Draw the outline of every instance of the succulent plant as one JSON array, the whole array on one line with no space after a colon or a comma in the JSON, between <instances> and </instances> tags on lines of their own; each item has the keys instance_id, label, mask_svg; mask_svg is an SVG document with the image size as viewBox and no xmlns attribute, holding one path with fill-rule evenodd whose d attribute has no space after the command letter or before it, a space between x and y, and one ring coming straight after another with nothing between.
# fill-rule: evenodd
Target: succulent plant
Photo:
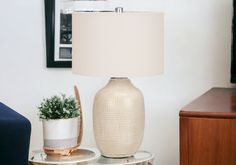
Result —
<instances>
[{"instance_id":1,"label":"succulent plant","mask_svg":"<svg viewBox=\"0 0 236 165\"><path fill-rule=\"evenodd\" d=\"M65 93L60 95L55 95L49 98L44 98L40 105L38 106L39 114L39 118L43 120L56 119L65 119L77 117L80 115L79 111L80 107L74 97L66 97Z\"/></svg>"}]
</instances>

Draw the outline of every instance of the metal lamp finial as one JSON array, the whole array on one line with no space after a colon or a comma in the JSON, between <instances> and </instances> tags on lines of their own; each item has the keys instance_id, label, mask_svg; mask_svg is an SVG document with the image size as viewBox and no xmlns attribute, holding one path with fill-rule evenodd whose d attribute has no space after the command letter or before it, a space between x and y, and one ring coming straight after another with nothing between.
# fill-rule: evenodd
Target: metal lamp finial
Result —
<instances>
[{"instance_id":1,"label":"metal lamp finial","mask_svg":"<svg viewBox=\"0 0 236 165\"><path fill-rule=\"evenodd\" d=\"M119 13L123 13L123 7L116 7L115 10L115 12Z\"/></svg>"}]
</instances>

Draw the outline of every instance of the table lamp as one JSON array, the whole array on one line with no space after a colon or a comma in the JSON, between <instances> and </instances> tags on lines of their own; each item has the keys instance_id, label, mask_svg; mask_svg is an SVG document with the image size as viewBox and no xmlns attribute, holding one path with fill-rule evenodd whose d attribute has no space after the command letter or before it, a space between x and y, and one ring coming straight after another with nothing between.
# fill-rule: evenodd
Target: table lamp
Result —
<instances>
[{"instance_id":1,"label":"table lamp","mask_svg":"<svg viewBox=\"0 0 236 165\"><path fill-rule=\"evenodd\" d=\"M72 71L76 74L88 76L96 76L111 77L108 83L105 87L98 91L95 97L93 107L93 125L95 138L98 148L104 156L118 158L131 156L136 153L140 146L143 138L145 121L144 102L143 96L140 90L135 87L127 77L148 76L152 76L163 72L164 26L163 14L154 12L126 12L121 8L116 8L115 12L77 12L73 13L72 22L72 29L73 33L72 40L73 45L72 60Z\"/></svg>"}]
</instances>

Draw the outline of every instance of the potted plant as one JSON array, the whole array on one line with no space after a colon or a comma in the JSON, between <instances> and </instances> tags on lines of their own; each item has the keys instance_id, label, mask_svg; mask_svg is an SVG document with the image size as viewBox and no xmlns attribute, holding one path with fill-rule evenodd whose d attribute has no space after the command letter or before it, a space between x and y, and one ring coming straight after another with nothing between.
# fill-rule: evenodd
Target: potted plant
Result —
<instances>
[{"instance_id":1,"label":"potted plant","mask_svg":"<svg viewBox=\"0 0 236 165\"><path fill-rule=\"evenodd\" d=\"M44 149L47 154L52 154L69 155L73 151L80 145L78 141L80 133L80 106L74 97L67 97L63 94L59 95L55 95L49 98L43 99L42 103L38 106L39 114L39 118L42 120L43 124Z\"/></svg>"}]
</instances>

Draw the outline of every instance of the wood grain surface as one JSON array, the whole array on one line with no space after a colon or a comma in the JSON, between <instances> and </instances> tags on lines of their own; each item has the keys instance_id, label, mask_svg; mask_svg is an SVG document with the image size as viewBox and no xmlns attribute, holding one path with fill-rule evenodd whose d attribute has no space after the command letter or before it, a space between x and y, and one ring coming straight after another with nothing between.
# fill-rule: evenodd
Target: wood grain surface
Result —
<instances>
[{"instance_id":1,"label":"wood grain surface","mask_svg":"<svg viewBox=\"0 0 236 165\"><path fill-rule=\"evenodd\" d=\"M236 89L214 88L208 92L197 99L182 109L180 113L180 165L236 165L236 109L235 104Z\"/></svg>"},{"instance_id":2,"label":"wood grain surface","mask_svg":"<svg viewBox=\"0 0 236 165\"><path fill-rule=\"evenodd\" d=\"M213 88L207 92L186 106L180 111L180 116L197 117L218 118L232 118L236 119L236 88Z\"/></svg>"}]
</instances>

